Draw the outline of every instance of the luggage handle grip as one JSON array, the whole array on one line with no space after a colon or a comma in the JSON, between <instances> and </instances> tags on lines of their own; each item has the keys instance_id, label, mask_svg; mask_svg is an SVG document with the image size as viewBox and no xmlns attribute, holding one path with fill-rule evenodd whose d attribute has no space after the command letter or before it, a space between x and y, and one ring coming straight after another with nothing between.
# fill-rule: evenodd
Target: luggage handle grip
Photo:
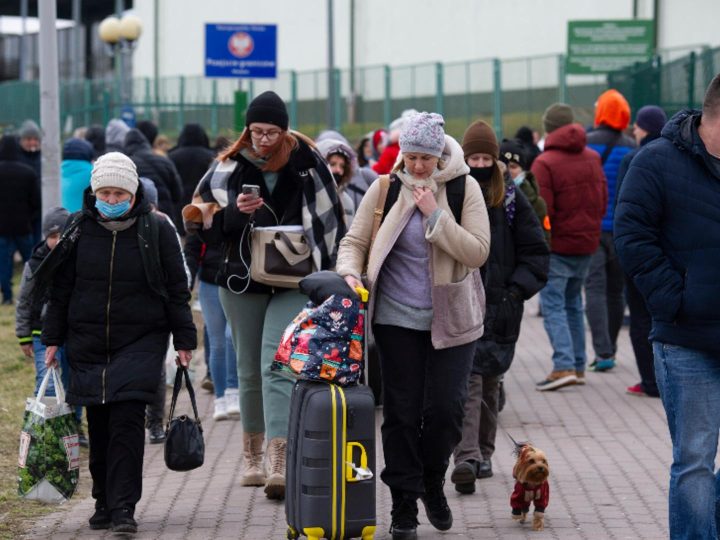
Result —
<instances>
[{"instance_id":1,"label":"luggage handle grip","mask_svg":"<svg viewBox=\"0 0 720 540\"><path fill-rule=\"evenodd\" d=\"M374 475L372 471L368 467L368 460L367 453L363 445L358 442L348 442L346 449L346 453L350 458L352 461L352 452L354 447L360 448L360 466L358 467L351 461L346 461L346 482L355 482L372 479ZM354 472L356 475L352 476Z\"/></svg>"}]
</instances>

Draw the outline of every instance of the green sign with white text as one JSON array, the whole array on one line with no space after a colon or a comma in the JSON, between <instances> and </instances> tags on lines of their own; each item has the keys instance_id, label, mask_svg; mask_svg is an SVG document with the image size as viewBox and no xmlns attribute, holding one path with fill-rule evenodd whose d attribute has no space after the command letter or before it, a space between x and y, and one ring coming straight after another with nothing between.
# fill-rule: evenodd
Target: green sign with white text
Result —
<instances>
[{"instance_id":1,"label":"green sign with white text","mask_svg":"<svg viewBox=\"0 0 720 540\"><path fill-rule=\"evenodd\" d=\"M584 20L568 22L568 40L566 74L599 74L611 72L639 62L644 62L652 59L654 44L654 28L652 20Z\"/></svg>"}]
</instances>

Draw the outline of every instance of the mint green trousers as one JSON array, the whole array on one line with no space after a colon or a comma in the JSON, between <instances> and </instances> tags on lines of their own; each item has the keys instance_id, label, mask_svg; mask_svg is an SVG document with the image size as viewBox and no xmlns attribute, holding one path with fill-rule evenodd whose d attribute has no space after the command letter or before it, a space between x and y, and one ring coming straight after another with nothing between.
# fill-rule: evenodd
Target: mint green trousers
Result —
<instances>
[{"instance_id":1,"label":"mint green trousers","mask_svg":"<svg viewBox=\"0 0 720 540\"><path fill-rule=\"evenodd\" d=\"M287 438L290 399L294 382L285 375L270 370L283 332L292 319L301 311L308 299L297 290L286 290L273 294L246 293L238 295L221 286L219 292L220 301L230 326L233 344L236 351L241 414L244 432L265 433L268 440L278 437Z\"/></svg>"}]
</instances>

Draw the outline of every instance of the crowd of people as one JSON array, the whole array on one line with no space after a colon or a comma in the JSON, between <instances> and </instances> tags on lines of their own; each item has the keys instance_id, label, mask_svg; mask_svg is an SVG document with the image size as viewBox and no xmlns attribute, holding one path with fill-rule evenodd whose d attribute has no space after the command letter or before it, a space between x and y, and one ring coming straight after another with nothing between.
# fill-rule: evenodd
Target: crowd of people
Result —
<instances>
[{"instance_id":1,"label":"crowd of people","mask_svg":"<svg viewBox=\"0 0 720 540\"><path fill-rule=\"evenodd\" d=\"M452 455L451 481L459 494L474 494L477 479L491 478L503 374L512 366L526 300L539 293L544 324L553 352L547 376L535 388L546 392L586 383L585 371L606 372L617 366L617 341L627 305L640 382L626 388L633 395L663 397L674 447L670 489L670 526L673 537L715 538L715 478L713 468L719 426L714 301L718 292L714 269L720 186L720 75L709 86L702 111L682 111L668 121L662 108L648 104L633 115L625 98L612 88L598 97L593 126L580 125L570 105L555 102L543 112L543 138L527 126L501 142L487 122L470 123L459 142L446 133L443 116L408 109L387 127L367 134L356 147L337 131L325 131L314 140L290 128L286 105L274 91L258 95L247 108L245 129L235 141L221 140L212 147L201 125L186 124L173 148L150 120L131 128L120 120L80 129L64 143L61 181L62 207L47 209L40 225L40 130L32 121L0 139L0 280L4 303L13 303L11 279L15 251L26 261L17 304L17 335L24 355L34 359L39 382L47 367L60 365L69 403L86 411L95 512L88 524L94 529L134 532L134 508L141 495L145 427L151 443L162 442L165 393L164 363L168 347L176 351L178 364L187 367L198 344L189 301L196 284L204 321L208 375L202 386L214 392L214 421L243 418L243 486L263 486L269 499L283 499L291 381L270 368L283 330L308 301L297 289L269 286L252 278L250 228L294 225L303 229L311 251L312 270L336 270L352 289L362 285L371 291L368 317L382 373L384 470L380 476L392 494L391 533L395 539L416 538L419 499L433 527L447 531L454 521L443 488ZM592 337L593 359L586 357L585 319Z\"/></svg>"}]
</instances>

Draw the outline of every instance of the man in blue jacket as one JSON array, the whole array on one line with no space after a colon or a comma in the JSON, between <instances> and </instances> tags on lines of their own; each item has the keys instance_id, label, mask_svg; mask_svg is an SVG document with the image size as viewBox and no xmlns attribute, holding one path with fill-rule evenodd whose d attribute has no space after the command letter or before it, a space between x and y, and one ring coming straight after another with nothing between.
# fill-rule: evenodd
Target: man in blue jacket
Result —
<instances>
[{"instance_id":1,"label":"man in blue jacket","mask_svg":"<svg viewBox=\"0 0 720 540\"><path fill-rule=\"evenodd\" d=\"M673 446L673 461L670 472L669 517L671 538L716 539L716 494L720 479L714 472L720 426L720 282L718 275L720 264L720 74L708 86L702 111L685 110L676 114L663 129L661 138L648 144L633 160L623 183L615 215L615 244L623 267L645 299L652 318L651 339L653 343L657 383L666 413Z\"/></svg>"}]
</instances>

